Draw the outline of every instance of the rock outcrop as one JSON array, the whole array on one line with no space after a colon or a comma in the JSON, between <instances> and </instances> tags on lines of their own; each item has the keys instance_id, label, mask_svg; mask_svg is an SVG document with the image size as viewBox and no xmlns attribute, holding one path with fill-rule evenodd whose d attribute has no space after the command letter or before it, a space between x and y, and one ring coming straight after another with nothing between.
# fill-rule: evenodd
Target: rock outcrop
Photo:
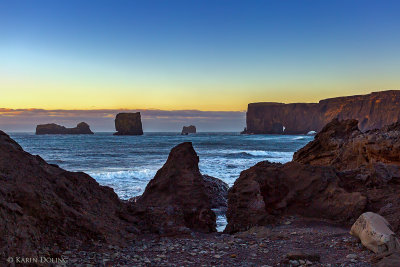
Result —
<instances>
[{"instance_id":1,"label":"rock outcrop","mask_svg":"<svg viewBox=\"0 0 400 267\"><path fill-rule=\"evenodd\" d=\"M275 103L252 103L248 105L247 116L246 118L247 126L245 133L256 134L305 134L311 131L319 131L329 122L336 117L341 120L348 119L357 119L359 122L359 128L364 131L382 127L397 122L400 118L400 90L394 90L390 91L375 92L370 94L344 97L340 97L322 100L317 103L295 103L291 104Z\"/></svg>"},{"instance_id":2,"label":"rock outcrop","mask_svg":"<svg viewBox=\"0 0 400 267\"><path fill-rule=\"evenodd\" d=\"M191 134L195 134L196 132L196 127L192 125L188 126L183 126L183 128L181 134L184 135Z\"/></svg>"},{"instance_id":3,"label":"rock outcrop","mask_svg":"<svg viewBox=\"0 0 400 267\"><path fill-rule=\"evenodd\" d=\"M339 186L340 179L333 168L312 166L293 162L283 164L271 163L266 161L259 163L247 170L243 171L228 193L228 207L227 216L228 224L225 231L229 233L246 230L253 226L269 224L275 222L276 218L283 215L294 214L310 217L323 218L345 223L353 221L364 211L366 204L366 198L359 193L349 193Z\"/></svg>"},{"instance_id":4,"label":"rock outcrop","mask_svg":"<svg viewBox=\"0 0 400 267\"><path fill-rule=\"evenodd\" d=\"M329 123L316 135L314 140L298 151L293 155L293 160L301 163L322 166L332 166L339 170L348 170L360 168L362 166L372 167L373 165L382 163L391 165L400 166L400 132L397 127L398 123L387 126L380 130L374 130L363 133L358 129L358 120L347 120L341 121L335 119Z\"/></svg>"},{"instance_id":5,"label":"rock outcrop","mask_svg":"<svg viewBox=\"0 0 400 267\"><path fill-rule=\"evenodd\" d=\"M129 230L136 225L136 218L132 216L127 207L117 196L111 188L99 185L96 181L85 173L77 172L68 172L55 165L47 164L41 157L32 155L26 152L4 132L0 131L0 255L21 257L38 256L39 250L45 247L52 248L57 247L65 250L83 245L89 246L95 242L101 242L105 244L124 244L128 239L133 237Z\"/></svg>"},{"instance_id":6,"label":"rock outcrop","mask_svg":"<svg viewBox=\"0 0 400 267\"><path fill-rule=\"evenodd\" d=\"M397 194L400 190L400 130L399 123L386 126L379 130L373 130L363 133L358 129L356 120L334 120L328 124L316 135L314 140L294 154L293 160L300 163L318 166L332 166L337 170L337 174L340 178L340 186L349 192L360 192L363 196L367 197L367 203L366 210L375 212L386 218L392 226L395 232L400 232L400 199Z\"/></svg>"},{"instance_id":7,"label":"rock outcrop","mask_svg":"<svg viewBox=\"0 0 400 267\"><path fill-rule=\"evenodd\" d=\"M395 234L391 229L390 224L381 216L375 213L370 212L366 212L360 216L351 228L350 233L360 239L361 243L366 247L372 251L376 253L394 252L400 249L400 244Z\"/></svg>"},{"instance_id":8,"label":"rock outcrop","mask_svg":"<svg viewBox=\"0 0 400 267\"><path fill-rule=\"evenodd\" d=\"M116 135L143 135L143 131L142 127L141 116L140 112L135 112L137 113L119 113L116 115L115 122L115 127L117 132L113 134Z\"/></svg>"},{"instance_id":9,"label":"rock outcrop","mask_svg":"<svg viewBox=\"0 0 400 267\"><path fill-rule=\"evenodd\" d=\"M93 134L88 124L84 122L80 122L75 128L66 128L66 127L55 124L54 123L48 124L37 125L36 130L36 134L38 135L51 134Z\"/></svg>"},{"instance_id":10,"label":"rock outcrop","mask_svg":"<svg viewBox=\"0 0 400 267\"><path fill-rule=\"evenodd\" d=\"M203 175L203 179L205 183L206 189L206 191L211 202L211 208L214 209L227 208L227 199L229 186L226 183L219 179L208 175Z\"/></svg>"},{"instance_id":11,"label":"rock outcrop","mask_svg":"<svg viewBox=\"0 0 400 267\"><path fill-rule=\"evenodd\" d=\"M273 222L278 215L285 214L297 214L309 217L315 217L344 222L354 222L362 212L369 211L377 213L386 218L396 233L400 232L400 199L398 193L400 189L400 126L398 122L382 128L363 132L358 128L358 120L342 120L334 119L329 123L316 135L314 140L294 154L293 161L284 165L262 162L243 172L230 190L228 195L227 232L240 231L254 225L264 225Z\"/></svg>"},{"instance_id":12,"label":"rock outcrop","mask_svg":"<svg viewBox=\"0 0 400 267\"><path fill-rule=\"evenodd\" d=\"M190 142L186 142L177 146L172 149L166 162L162 168L157 172L155 176L148 184L142 196L136 200L135 206L140 214L141 211L144 215L142 221L149 227L149 231L167 235L174 235L191 232L191 230L203 232L216 232L216 215L211 209L213 204L209 194L210 190L208 189L205 181L199 170L198 164L199 159Z\"/></svg>"}]
</instances>

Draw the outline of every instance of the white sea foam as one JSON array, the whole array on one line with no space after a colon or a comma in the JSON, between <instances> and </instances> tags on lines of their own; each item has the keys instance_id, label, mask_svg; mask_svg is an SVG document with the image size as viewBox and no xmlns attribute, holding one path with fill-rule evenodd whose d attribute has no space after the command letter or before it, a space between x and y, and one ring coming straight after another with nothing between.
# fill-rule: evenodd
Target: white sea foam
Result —
<instances>
[{"instance_id":1,"label":"white sea foam","mask_svg":"<svg viewBox=\"0 0 400 267\"><path fill-rule=\"evenodd\" d=\"M142 194L149 180L153 178L157 170L142 168L144 169L130 170L116 170L110 169L91 172L87 173L97 180L100 184L112 187L117 194L123 199L126 199Z\"/></svg>"},{"instance_id":2,"label":"white sea foam","mask_svg":"<svg viewBox=\"0 0 400 267\"><path fill-rule=\"evenodd\" d=\"M256 150L244 150L234 149L231 149L227 150L218 150L210 151L207 153L225 154L242 154L244 153L252 156L263 157L272 158L270 159L277 158L289 158L291 159L293 155L293 152L274 151Z\"/></svg>"},{"instance_id":3,"label":"white sea foam","mask_svg":"<svg viewBox=\"0 0 400 267\"><path fill-rule=\"evenodd\" d=\"M101 171L89 172L89 176L90 175L96 179L107 181L118 180L129 180L127 179L142 180L147 181L152 178L155 174L157 170L148 169L144 168L144 169L135 170L131 170L107 171Z\"/></svg>"}]
</instances>

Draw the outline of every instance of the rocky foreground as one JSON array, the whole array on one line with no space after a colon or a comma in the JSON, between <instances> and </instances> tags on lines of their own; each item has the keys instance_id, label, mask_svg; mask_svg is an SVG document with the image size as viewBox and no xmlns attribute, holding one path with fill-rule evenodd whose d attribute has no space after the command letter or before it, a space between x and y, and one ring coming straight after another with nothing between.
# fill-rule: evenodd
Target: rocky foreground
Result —
<instances>
[{"instance_id":1,"label":"rocky foreground","mask_svg":"<svg viewBox=\"0 0 400 267\"><path fill-rule=\"evenodd\" d=\"M219 179L201 174L198 167L199 159L191 143L183 143L173 148L166 162L147 186L143 194L128 201L121 201L110 187L101 186L87 174L66 171L26 152L6 134L0 131L0 264L16 266L20 263L47 266L51 264L71 266L372 266L400 266L400 244L396 235L400 233L400 196L400 126L396 124L363 133L358 129L356 120L333 120L316 135L314 140L295 154L293 161L285 164L262 162L242 172L231 189ZM216 233L216 210L227 210L228 225L224 233Z\"/></svg>"},{"instance_id":2,"label":"rocky foreground","mask_svg":"<svg viewBox=\"0 0 400 267\"><path fill-rule=\"evenodd\" d=\"M72 249L58 253L69 262L66 266L370 266L374 255L361 245L358 239L349 235L347 228L341 227L322 220L315 220L298 217L289 217L275 225L267 227L255 227L248 231L239 233L233 235L217 233L208 234L194 233L186 236L174 237L164 237L157 235L146 235L139 237L126 247L110 246L100 244L93 250Z\"/></svg>"}]
</instances>

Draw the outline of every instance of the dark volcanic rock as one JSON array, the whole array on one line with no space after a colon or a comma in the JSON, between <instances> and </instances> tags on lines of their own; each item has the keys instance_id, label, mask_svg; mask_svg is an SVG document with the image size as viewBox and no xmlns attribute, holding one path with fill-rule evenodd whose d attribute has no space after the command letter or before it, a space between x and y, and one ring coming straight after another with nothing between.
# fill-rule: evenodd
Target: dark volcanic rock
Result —
<instances>
[{"instance_id":1,"label":"dark volcanic rock","mask_svg":"<svg viewBox=\"0 0 400 267\"><path fill-rule=\"evenodd\" d=\"M293 155L293 160L299 163L323 166L332 166L339 170L348 170L360 168L362 166L372 166L378 163L383 163L393 165L400 166L400 131L396 128L398 124L389 125L380 130L374 130L363 133L358 129L356 120L348 120L340 121L335 119L329 123L315 136L314 140L298 151Z\"/></svg>"},{"instance_id":2,"label":"dark volcanic rock","mask_svg":"<svg viewBox=\"0 0 400 267\"><path fill-rule=\"evenodd\" d=\"M118 131L113 135L143 135L143 131L142 127L141 116L140 112L135 112L137 113L120 113L116 115L115 124L116 131Z\"/></svg>"},{"instance_id":3,"label":"dark volcanic rock","mask_svg":"<svg viewBox=\"0 0 400 267\"><path fill-rule=\"evenodd\" d=\"M191 134L195 134L196 132L196 127L192 125L188 126L183 126L182 132L181 133L182 135Z\"/></svg>"},{"instance_id":4,"label":"dark volcanic rock","mask_svg":"<svg viewBox=\"0 0 400 267\"><path fill-rule=\"evenodd\" d=\"M274 222L278 216L289 214L297 214L309 217L323 218L345 223L357 219L365 208L367 198L358 193L348 193L337 184L341 181L333 168L311 166L293 162L282 165L265 161L259 163L247 170L243 171L228 194L228 209L227 216L228 224L225 231L229 233L246 230L253 226L270 224Z\"/></svg>"},{"instance_id":5,"label":"dark volcanic rock","mask_svg":"<svg viewBox=\"0 0 400 267\"><path fill-rule=\"evenodd\" d=\"M400 137L399 124L397 123L387 126L379 130L373 130L362 133L357 126L357 121L353 120L346 120L344 121L334 120L328 124L316 135L314 140L294 154L293 160L300 163L318 166L332 166L338 171L337 173L340 178L340 186L349 192L359 192L367 198L367 203L366 210L378 213L387 219L397 233L400 231L400 199L398 193L400 190Z\"/></svg>"},{"instance_id":6,"label":"dark volcanic rock","mask_svg":"<svg viewBox=\"0 0 400 267\"><path fill-rule=\"evenodd\" d=\"M88 124L84 122L80 122L75 128L66 128L66 127L55 124L54 123L50 124L37 125L36 129L36 133L37 135L50 134L93 134Z\"/></svg>"},{"instance_id":7,"label":"dark volcanic rock","mask_svg":"<svg viewBox=\"0 0 400 267\"><path fill-rule=\"evenodd\" d=\"M334 98L322 100L318 103L295 103L291 104L275 103L250 103L248 107L246 120L247 122L247 128L245 133L264 134L305 134L311 131L319 131L329 122L335 118L342 119L357 119L359 122L359 126L362 131L378 128L397 122L400 118L400 91L393 90L389 91L376 92L366 95L362 95Z\"/></svg>"},{"instance_id":8,"label":"dark volcanic rock","mask_svg":"<svg viewBox=\"0 0 400 267\"><path fill-rule=\"evenodd\" d=\"M226 183L219 179L211 176L206 175L202 175L206 186L206 191L211 202L211 208L215 209L220 208L226 208L227 206L227 198L229 186Z\"/></svg>"},{"instance_id":9,"label":"dark volcanic rock","mask_svg":"<svg viewBox=\"0 0 400 267\"><path fill-rule=\"evenodd\" d=\"M36 255L40 249L45 247L67 249L71 247L82 245L89 245L96 241L100 241L105 244L123 244L127 239L132 237L126 229L135 225L135 218L129 215L128 207L122 203L112 189L108 187L101 186L92 178L84 173L66 171L53 165L48 164L38 156L34 156L26 152L13 140L0 130L0 255L26 257Z\"/></svg>"},{"instance_id":10,"label":"dark volcanic rock","mask_svg":"<svg viewBox=\"0 0 400 267\"><path fill-rule=\"evenodd\" d=\"M400 265L400 251L397 251L389 253L386 255L382 256L382 259L378 261L375 265L377 267L399 267Z\"/></svg>"},{"instance_id":11,"label":"dark volcanic rock","mask_svg":"<svg viewBox=\"0 0 400 267\"><path fill-rule=\"evenodd\" d=\"M216 217L214 213L211 209L212 205L209 195L209 191L198 167L199 159L190 142L185 142L173 148L170 153L167 161L148 184L142 196L137 199L136 206L138 209L143 211L144 216L143 220L150 227L150 231L158 232L162 234L171 235L187 232L193 230L203 232L212 232L216 231Z\"/></svg>"}]
</instances>

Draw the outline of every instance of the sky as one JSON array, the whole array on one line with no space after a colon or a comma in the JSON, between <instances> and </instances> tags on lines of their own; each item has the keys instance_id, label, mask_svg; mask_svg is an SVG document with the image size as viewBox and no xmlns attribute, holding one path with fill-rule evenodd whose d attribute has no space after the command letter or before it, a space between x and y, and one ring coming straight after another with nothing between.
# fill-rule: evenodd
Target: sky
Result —
<instances>
[{"instance_id":1,"label":"sky","mask_svg":"<svg viewBox=\"0 0 400 267\"><path fill-rule=\"evenodd\" d=\"M180 123L191 123L193 118L187 111L206 114L210 124L204 123L203 130L243 129L244 123L244 112L250 102L314 102L326 98L400 88L400 1L339 0L335 1L298 0L290 1L181 0L115 1L38 0L0 1L0 109L0 128L11 131L32 129L33 123L46 121L45 113L28 112L33 110L45 110L50 115L55 109L67 112L68 116L47 116L49 121L68 119L72 123L80 118L91 118L105 110L111 114L119 110L165 111L167 115L180 112ZM176 115L159 118L155 115L151 130L172 130L176 128ZM112 120L105 118L97 125L98 129L112 129ZM226 116L226 124L220 124L220 116ZM24 118L28 113L30 117L28 125ZM19 110L18 114L6 110Z\"/></svg>"}]
</instances>

